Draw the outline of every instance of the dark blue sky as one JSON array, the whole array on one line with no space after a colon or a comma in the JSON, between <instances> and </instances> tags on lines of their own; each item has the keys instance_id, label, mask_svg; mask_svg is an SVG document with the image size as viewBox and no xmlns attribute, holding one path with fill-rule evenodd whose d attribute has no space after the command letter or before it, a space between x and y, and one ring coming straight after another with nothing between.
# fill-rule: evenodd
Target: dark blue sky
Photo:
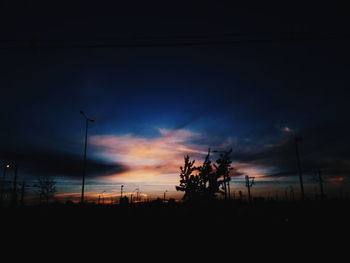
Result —
<instances>
[{"instance_id":1,"label":"dark blue sky","mask_svg":"<svg viewBox=\"0 0 350 263\"><path fill-rule=\"evenodd\" d=\"M338 6L313 6L299 5L295 2L285 6L268 5L247 6L239 4L228 6L218 1L211 5L169 5L133 4L113 5L103 2L82 4L22 1L3 8L1 16L0 78L1 92L1 138L0 147L1 159L21 164L24 176L46 174L79 179L83 132L83 121L78 111L83 108L96 122L90 129L91 136L115 136L120 139L127 135L129 139L141 138L150 140L165 136L159 129L200 134L187 137L185 144L204 151L209 147L233 147L235 161L265 168L263 176L294 176L296 172L295 158L290 139L297 133L303 136L304 171L311 173L319 167L324 168L330 178L347 177L350 170L348 134L350 130L348 113L349 83L348 72L349 20L346 9ZM100 150L101 145L92 145L90 149L90 175L95 176L122 173L132 168L119 158L111 160ZM85 48L90 45L112 43L131 45L139 44L180 43L236 39L245 41L228 44L108 48ZM134 40L146 36L165 37L169 39ZM221 37L225 34L239 34L238 37ZM112 38L121 38L130 40L106 41ZM34 48L29 48L32 40L36 40ZM196 39L202 35L207 35L206 39ZM84 48L71 48L81 44Z\"/></svg>"}]
</instances>

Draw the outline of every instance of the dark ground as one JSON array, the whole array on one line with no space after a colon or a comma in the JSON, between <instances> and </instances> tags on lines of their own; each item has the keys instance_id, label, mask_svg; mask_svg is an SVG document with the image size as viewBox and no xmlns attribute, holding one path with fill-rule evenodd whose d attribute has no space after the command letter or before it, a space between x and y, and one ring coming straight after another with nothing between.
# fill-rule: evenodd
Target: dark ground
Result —
<instances>
[{"instance_id":1,"label":"dark ground","mask_svg":"<svg viewBox=\"0 0 350 263\"><path fill-rule=\"evenodd\" d=\"M42 257L46 263L61 257L65 261L71 261L71 255L78 255L78 259L88 259L92 253L100 258L99 262L112 256L116 258L122 256L128 259L152 261L156 259L184 261L188 254L198 256L196 263L214 256L214 262L230 259L245 257L249 259L258 258L262 261L272 261L273 258L297 261L308 258L312 261L327 254L332 254L332 262L340 262L342 253L347 253L349 234L349 201L339 200L320 202L312 201L290 203L278 202L269 202L252 204L235 202L218 202L210 204L187 204L177 203L170 205L152 203L136 204L126 206L68 205L33 206L1 209L1 238L7 245L1 247L3 252L7 252L7 248L15 248L15 257L23 255L27 257L30 253L33 258ZM49 257L44 256L43 252L51 252ZM297 255L299 259L293 260Z\"/></svg>"},{"instance_id":2,"label":"dark ground","mask_svg":"<svg viewBox=\"0 0 350 263\"><path fill-rule=\"evenodd\" d=\"M349 231L349 201L342 200L321 202L311 201L289 203L279 202L259 203L251 204L236 202L226 202L220 201L209 204L190 204L176 203L171 205L150 203L127 205L128 206L112 205L99 206L95 205L63 205L33 206L1 209L1 221L2 228L17 235L26 234L41 234L54 237L54 236L75 233L84 236L98 235L102 237L109 234L126 235L139 235L152 236L162 232L166 235L175 234L185 238L192 235L197 236L219 235L232 236L247 232L264 232L272 234L282 232L286 234L299 235L306 238L310 235L336 233L340 234Z\"/></svg>"}]
</instances>

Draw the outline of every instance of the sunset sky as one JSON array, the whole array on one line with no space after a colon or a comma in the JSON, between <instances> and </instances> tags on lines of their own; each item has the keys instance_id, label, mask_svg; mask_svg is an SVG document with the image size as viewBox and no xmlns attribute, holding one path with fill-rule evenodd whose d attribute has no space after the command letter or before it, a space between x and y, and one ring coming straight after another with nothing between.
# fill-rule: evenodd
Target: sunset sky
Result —
<instances>
[{"instance_id":1,"label":"sunset sky","mask_svg":"<svg viewBox=\"0 0 350 263\"><path fill-rule=\"evenodd\" d=\"M181 198L183 193L175 192L183 157L188 154L200 165L209 148L220 151L232 149L233 166L240 175L233 178L232 189L245 191L242 174L256 177L253 195L284 195L286 187L293 186L297 195L299 191L295 150L293 139L296 134L303 136L300 148L307 194L313 196L318 189L313 177L317 170L322 169L330 195L348 194L350 166L349 143L350 126L349 109L349 38L344 36L350 18L343 8L326 6L252 7L241 5L227 7L219 1L207 6L156 6L123 4L116 6L93 6L35 3L23 1L21 5L7 6L1 15L0 54L1 119L0 164L15 163L19 168L18 180L33 183L39 176L48 175L57 181L58 197L65 199L80 198L84 133L84 121L79 111L84 110L89 117L96 120L89 128L86 192L88 199L95 200L102 194L107 198L118 197L122 184L126 195L132 195L137 187L144 197L162 197L166 189L168 197ZM110 48L90 48L86 46L95 43L110 44L112 37L114 42L127 46ZM213 41L212 35L216 41L241 40L230 44L194 44ZM296 39L289 41L284 39L293 32ZM5 176L12 181L13 171L9 170ZM219 155L212 153L212 161ZM156 46L160 43L172 45ZM71 47L77 44L85 47Z\"/></svg>"}]
</instances>

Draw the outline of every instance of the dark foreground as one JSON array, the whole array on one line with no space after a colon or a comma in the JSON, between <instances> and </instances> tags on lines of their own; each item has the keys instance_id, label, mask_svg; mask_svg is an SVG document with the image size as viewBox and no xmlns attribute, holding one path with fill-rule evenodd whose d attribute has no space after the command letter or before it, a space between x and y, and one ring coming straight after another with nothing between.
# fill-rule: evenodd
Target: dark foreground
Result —
<instances>
[{"instance_id":1,"label":"dark foreground","mask_svg":"<svg viewBox=\"0 0 350 263\"><path fill-rule=\"evenodd\" d=\"M13 240L26 243L36 237L45 242L59 240L68 244L79 240L86 245L102 242L109 242L109 240L135 243L139 245L144 245L151 242L168 242L172 240L187 240L204 242L210 240L227 240L234 242L240 241L253 243L260 242L283 242L296 238L300 242L312 242L316 241L329 242L337 242L348 236L350 227L349 201L338 200L334 201L316 202L315 201L290 203L276 202L253 204L234 202L220 202L208 204L186 204L176 203L171 205L148 203L123 206L118 205L112 206L107 205L103 206L60 205L2 208L1 213L1 222L2 230L7 240Z\"/></svg>"},{"instance_id":2,"label":"dark foreground","mask_svg":"<svg viewBox=\"0 0 350 263\"><path fill-rule=\"evenodd\" d=\"M225 227L227 231L234 230L240 225L249 225L259 227L267 226L279 228L310 227L322 226L325 230L333 228L334 224L346 226L350 223L349 206L350 202L344 200L319 202L310 201L290 203L276 202L252 204L236 202L227 202L219 201L215 203L195 204L187 204L181 203L169 204L144 203L128 205L63 205L31 206L1 209L1 224L10 226L34 228L40 229L42 225L51 229L58 228L72 228L87 227L91 229L111 229L119 228L142 229L150 227L165 227L171 229L190 227L195 228L199 226L209 228L214 225Z\"/></svg>"}]
</instances>

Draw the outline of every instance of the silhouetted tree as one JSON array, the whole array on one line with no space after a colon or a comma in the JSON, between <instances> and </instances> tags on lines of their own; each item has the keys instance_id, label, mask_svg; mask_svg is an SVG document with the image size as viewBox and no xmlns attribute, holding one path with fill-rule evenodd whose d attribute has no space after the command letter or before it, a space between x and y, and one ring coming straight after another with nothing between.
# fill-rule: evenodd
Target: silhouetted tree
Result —
<instances>
[{"instance_id":1,"label":"silhouetted tree","mask_svg":"<svg viewBox=\"0 0 350 263\"><path fill-rule=\"evenodd\" d=\"M188 155L184 157L184 167L180 167L181 172L180 175L180 185L175 187L177 191L184 191L185 193L183 199L186 201L197 199L199 191L199 176L197 175L192 174L196 169L195 165L194 167L195 160L191 161L190 160Z\"/></svg>"},{"instance_id":2,"label":"silhouetted tree","mask_svg":"<svg viewBox=\"0 0 350 263\"><path fill-rule=\"evenodd\" d=\"M232 161L230 159L231 150L223 153L214 165L215 169L214 171L210 158L210 148L207 155L202 165L198 167L194 166L195 161L190 161L188 154L184 159L184 167L180 167L181 172L180 175L180 185L176 186L176 190L185 192L183 200L187 201L202 200L200 201L209 200L213 200L217 198L216 194L220 193L227 197L229 192L230 170L233 169L231 166ZM193 174L194 171L198 171L198 174Z\"/></svg>"},{"instance_id":3,"label":"silhouetted tree","mask_svg":"<svg viewBox=\"0 0 350 263\"><path fill-rule=\"evenodd\" d=\"M218 191L220 183L218 182L216 173L213 170L210 158L210 148L206 157L202 165L196 168L199 172L200 184L199 184L201 199L204 200L212 200L216 198L216 194Z\"/></svg>"},{"instance_id":4,"label":"silhouetted tree","mask_svg":"<svg viewBox=\"0 0 350 263\"><path fill-rule=\"evenodd\" d=\"M40 197L40 199L41 201L43 197L46 201L46 203L48 203L50 198L53 197L56 192L57 192L56 187L56 183L52 178L45 176L41 178L40 177L37 181L37 184L33 185L37 188L38 188L37 193Z\"/></svg>"},{"instance_id":5,"label":"silhouetted tree","mask_svg":"<svg viewBox=\"0 0 350 263\"><path fill-rule=\"evenodd\" d=\"M216 164L214 164L214 166L216 170L216 176L215 176L218 183L221 187L221 189L217 189L225 196L226 200L229 197L230 193L230 188L229 183L231 179L230 175L230 171L234 168L230 167L232 162L230 157L232 150L231 148L230 150L221 154L220 153L220 157L217 161L216 159Z\"/></svg>"}]
</instances>

